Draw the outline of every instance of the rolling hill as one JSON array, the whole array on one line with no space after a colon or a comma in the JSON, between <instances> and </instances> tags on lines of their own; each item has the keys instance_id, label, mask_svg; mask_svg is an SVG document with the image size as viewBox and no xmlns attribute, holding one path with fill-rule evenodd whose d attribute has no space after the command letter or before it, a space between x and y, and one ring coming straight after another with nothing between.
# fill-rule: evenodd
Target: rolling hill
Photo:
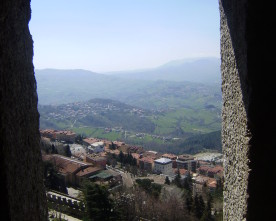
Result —
<instances>
[{"instance_id":1,"label":"rolling hill","mask_svg":"<svg viewBox=\"0 0 276 221\"><path fill-rule=\"evenodd\" d=\"M183 150L194 152L194 149L190 149L189 144L193 143L197 151L204 148L203 144L212 141L208 146L209 150L213 143L214 149L218 149L217 144L221 142L218 136L214 136L213 132L221 130L221 92L218 73L218 59L209 58L200 60L186 61L173 61L153 70L106 74L101 74L79 69L75 70L65 70L47 69L35 71L37 83L39 101L40 123L41 128L71 129L77 132L90 136L105 138L113 140L122 140L160 151L170 148L176 152ZM200 135L206 135L201 144L190 139L197 135L196 140L200 140ZM210 139L208 134L215 138Z\"/></svg>"}]
</instances>

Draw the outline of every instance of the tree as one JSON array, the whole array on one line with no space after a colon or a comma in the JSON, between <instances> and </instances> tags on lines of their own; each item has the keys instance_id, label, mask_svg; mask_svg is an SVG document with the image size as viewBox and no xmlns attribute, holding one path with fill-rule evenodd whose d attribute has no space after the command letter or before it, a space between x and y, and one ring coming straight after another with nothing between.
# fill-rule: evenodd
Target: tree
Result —
<instances>
[{"instance_id":1,"label":"tree","mask_svg":"<svg viewBox=\"0 0 276 221\"><path fill-rule=\"evenodd\" d=\"M65 148L65 156L70 157L71 157L72 153L71 155L71 151L69 145L66 145Z\"/></svg>"},{"instance_id":2,"label":"tree","mask_svg":"<svg viewBox=\"0 0 276 221\"><path fill-rule=\"evenodd\" d=\"M181 180L180 170L178 168L177 173L176 177L175 175L174 181L173 181L176 186L180 188L182 187Z\"/></svg>"},{"instance_id":3,"label":"tree","mask_svg":"<svg viewBox=\"0 0 276 221\"><path fill-rule=\"evenodd\" d=\"M188 191L187 193L187 197L186 195L185 201L186 207L189 213L189 215L192 210L193 206L193 198L190 191Z\"/></svg>"},{"instance_id":4,"label":"tree","mask_svg":"<svg viewBox=\"0 0 276 221\"><path fill-rule=\"evenodd\" d=\"M165 183L165 184L170 185L170 181L168 177L169 176L166 176Z\"/></svg>"},{"instance_id":5,"label":"tree","mask_svg":"<svg viewBox=\"0 0 276 221\"><path fill-rule=\"evenodd\" d=\"M111 150L115 150L116 149L116 145L112 142L111 143L109 146L109 147Z\"/></svg>"},{"instance_id":6,"label":"tree","mask_svg":"<svg viewBox=\"0 0 276 221\"><path fill-rule=\"evenodd\" d=\"M191 192L192 188L192 179L189 171L184 181L183 188L188 191Z\"/></svg>"},{"instance_id":7,"label":"tree","mask_svg":"<svg viewBox=\"0 0 276 221\"><path fill-rule=\"evenodd\" d=\"M117 215L114 210L114 205L113 201L109 198L109 193L106 187L93 183L89 182L85 182L83 187L84 199L86 211L86 218L89 220L93 221L97 221L116 220Z\"/></svg>"},{"instance_id":8,"label":"tree","mask_svg":"<svg viewBox=\"0 0 276 221\"><path fill-rule=\"evenodd\" d=\"M151 180L147 178L145 179L136 179L136 181L139 187L140 187L144 190L149 194L155 197L156 198L158 198L161 192L162 186L160 184L152 183L152 180Z\"/></svg>"},{"instance_id":9,"label":"tree","mask_svg":"<svg viewBox=\"0 0 276 221\"><path fill-rule=\"evenodd\" d=\"M119 156L119 162L121 163L121 167L124 161L124 155L122 151L120 151Z\"/></svg>"},{"instance_id":10,"label":"tree","mask_svg":"<svg viewBox=\"0 0 276 221\"><path fill-rule=\"evenodd\" d=\"M51 149L51 154L58 154L58 152L55 146L53 145L55 144L52 144Z\"/></svg>"},{"instance_id":11,"label":"tree","mask_svg":"<svg viewBox=\"0 0 276 221\"><path fill-rule=\"evenodd\" d=\"M48 189L55 190L60 192L67 193L67 189L64 180L61 175L58 174L56 169L52 163L48 161L44 162L43 163L44 181L45 187Z\"/></svg>"},{"instance_id":12,"label":"tree","mask_svg":"<svg viewBox=\"0 0 276 221\"><path fill-rule=\"evenodd\" d=\"M83 141L84 137L85 136L78 134L75 139L75 143L79 144L83 144Z\"/></svg>"},{"instance_id":13,"label":"tree","mask_svg":"<svg viewBox=\"0 0 276 221\"><path fill-rule=\"evenodd\" d=\"M199 197L198 194L196 194L194 200L194 211L195 215L199 220L202 216L205 208L205 205L203 199L201 195Z\"/></svg>"},{"instance_id":14,"label":"tree","mask_svg":"<svg viewBox=\"0 0 276 221\"><path fill-rule=\"evenodd\" d=\"M207 202L207 204L205 208L202 216L200 220L203 221L213 221L214 219L212 216L211 211L212 197L209 195Z\"/></svg>"}]
</instances>

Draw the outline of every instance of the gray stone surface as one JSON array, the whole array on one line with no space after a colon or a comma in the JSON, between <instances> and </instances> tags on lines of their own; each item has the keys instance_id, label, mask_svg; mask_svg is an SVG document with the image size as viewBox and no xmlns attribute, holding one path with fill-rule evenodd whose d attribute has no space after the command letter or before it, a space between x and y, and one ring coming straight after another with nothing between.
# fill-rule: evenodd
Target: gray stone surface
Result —
<instances>
[{"instance_id":1,"label":"gray stone surface","mask_svg":"<svg viewBox=\"0 0 276 221\"><path fill-rule=\"evenodd\" d=\"M4 207L0 206L1 220L14 220L18 221L43 220L47 220L47 214L46 197L43 182L43 176L41 168L41 156L39 144L40 140L39 127L39 115L37 109L37 102L36 83L34 75L34 68L32 63L33 53L33 44L28 25L31 15L30 0L1 0L0 5L0 109L0 114L1 118L0 127L0 193Z\"/></svg>"},{"instance_id":2,"label":"gray stone surface","mask_svg":"<svg viewBox=\"0 0 276 221\"><path fill-rule=\"evenodd\" d=\"M272 3L268 2L263 3L255 1L241 0L220 0L221 30L221 63L223 104L222 113L222 139L224 159L225 174L224 197L224 220L275 220L274 210L276 195L274 180L276 180L274 160L275 156L272 151L276 149L275 140L271 137L275 137L276 113L273 101L276 95L274 82L271 77L275 67L275 34L273 34L273 27L275 23L275 18Z\"/></svg>"},{"instance_id":3,"label":"gray stone surface","mask_svg":"<svg viewBox=\"0 0 276 221\"><path fill-rule=\"evenodd\" d=\"M220 3L221 25L221 63L222 85L223 104L222 113L222 140L224 159L224 174L225 178L224 189L224 220L242 220L246 217L247 207L247 192L249 168L248 165L248 147L249 139L247 125L246 107L243 101L242 85L240 75L240 69L238 68L237 59L232 41L235 36L230 37L230 30L229 23L232 24L233 14L231 9L230 13L225 12L225 10ZM240 36L240 40L244 40L243 32L239 33L234 33Z\"/></svg>"}]
</instances>

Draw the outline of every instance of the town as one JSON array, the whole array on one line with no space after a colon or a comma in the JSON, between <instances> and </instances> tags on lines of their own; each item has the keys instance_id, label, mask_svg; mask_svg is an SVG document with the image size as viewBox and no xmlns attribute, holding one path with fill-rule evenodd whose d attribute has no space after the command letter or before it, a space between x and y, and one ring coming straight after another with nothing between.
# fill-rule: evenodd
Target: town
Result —
<instances>
[{"instance_id":1,"label":"town","mask_svg":"<svg viewBox=\"0 0 276 221\"><path fill-rule=\"evenodd\" d=\"M109 192L115 193L124 188L132 188L136 185L146 180L150 180L153 185L157 185L172 192L183 187L189 178L191 180L188 189L193 197L205 195L204 201L207 201L206 193L211 194L218 191L221 187L223 182L223 177L222 154L218 153L191 155L185 154L177 155L169 153L160 153L155 151L147 150L140 146L133 146L120 141L111 141L103 139L93 138L83 138L82 136L70 131L61 131L50 129L40 130L41 136L41 149L43 162L51 163L54 167L62 180L62 185L46 185L48 204L53 211L57 211L77 217L81 218L86 210L81 198L82 184L88 181L103 186L107 187ZM212 214L218 213L223 210L219 206L216 208L212 207ZM197 218L202 217L204 211L201 211ZM173 189L171 184L176 184Z\"/></svg>"}]
</instances>

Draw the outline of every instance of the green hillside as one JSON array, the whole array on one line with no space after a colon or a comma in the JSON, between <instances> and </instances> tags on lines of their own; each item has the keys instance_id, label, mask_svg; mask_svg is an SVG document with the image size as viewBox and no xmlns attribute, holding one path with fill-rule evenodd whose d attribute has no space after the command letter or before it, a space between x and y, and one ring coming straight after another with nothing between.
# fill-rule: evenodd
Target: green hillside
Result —
<instances>
[{"instance_id":1,"label":"green hillside","mask_svg":"<svg viewBox=\"0 0 276 221\"><path fill-rule=\"evenodd\" d=\"M181 73L181 68L191 71L196 67L195 63L189 66L176 62L172 62L154 70L154 74L143 80L136 79L138 71L133 79L120 76L99 74L84 70L58 70L54 69L36 70L36 77L38 90L40 119L40 128L69 129L87 136L97 137L112 140L123 140L131 144L141 145L149 149L164 150L193 152L194 150L184 146L186 140L198 135L198 141L204 135L214 137L218 140L221 140L211 132L219 131L221 127L221 91L219 83L205 84L199 78L197 82L177 81L185 79L185 74ZM208 69L207 64L205 77L214 82L219 81L217 74ZM204 65L195 70L195 76L204 74ZM205 149L205 144L195 144L196 150ZM165 77L168 70L174 70L174 74L169 74L169 78ZM210 145L210 149L217 149L217 145Z\"/></svg>"},{"instance_id":2,"label":"green hillside","mask_svg":"<svg viewBox=\"0 0 276 221\"><path fill-rule=\"evenodd\" d=\"M185 150L192 151L184 145L187 140L187 143L192 136L199 135L197 139L208 133L215 131L220 130L220 119L219 110L213 107L207 107L203 109L195 110L187 108L182 108L174 110L152 111L124 104L120 102L107 99L93 99L86 102L78 102L55 106L49 105L39 105L40 119L40 128L68 129L87 136L109 139L110 140L122 140L134 145L142 145L146 148L151 149L155 149L161 152L170 149L175 152L180 152ZM196 150L202 149L204 145L202 143L194 145ZM211 148L212 144L209 149L218 149L218 147Z\"/></svg>"}]
</instances>

